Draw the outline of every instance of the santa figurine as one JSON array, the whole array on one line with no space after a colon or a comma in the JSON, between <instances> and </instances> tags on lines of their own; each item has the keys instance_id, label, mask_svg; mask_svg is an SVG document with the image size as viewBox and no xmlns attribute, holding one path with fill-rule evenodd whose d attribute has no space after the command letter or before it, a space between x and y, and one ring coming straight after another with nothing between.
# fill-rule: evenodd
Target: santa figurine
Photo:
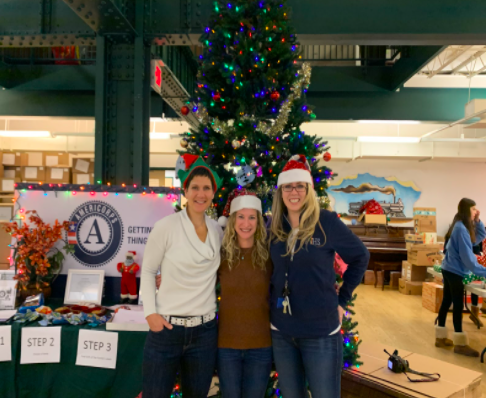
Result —
<instances>
[{"instance_id":1,"label":"santa figurine","mask_svg":"<svg viewBox=\"0 0 486 398\"><path fill-rule=\"evenodd\" d=\"M136 304L138 299L136 279L136 274L140 269L140 267L134 260L136 253L135 251L128 251L126 255L126 260L122 263L121 262L117 264L117 270L122 274L121 285L121 299L120 303Z\"/></svg>"}]
</instances>

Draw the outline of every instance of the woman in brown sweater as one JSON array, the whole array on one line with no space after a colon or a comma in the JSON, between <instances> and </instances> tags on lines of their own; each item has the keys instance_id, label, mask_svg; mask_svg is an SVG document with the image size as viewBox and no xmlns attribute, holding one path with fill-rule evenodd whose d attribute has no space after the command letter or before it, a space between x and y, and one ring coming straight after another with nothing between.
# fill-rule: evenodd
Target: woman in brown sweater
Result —
<instances>
[{"instance_id":1,"label":"woman in brown sweater","mask_svg":"<svg viewBox=\"0 0 486 398\"><path fill-rule=\"evenodd\" d=\"M218 274L221 288L219 312L218 355L218 372L223 398L259 398L264 397L271 369L272 359L272 349L270 325L269 288L273 268L268 252L266 240L267 236L262 214L261 200L243 188L232 192L225 208L224 215L229 215L222 245L222 259Z\"/></svg>"}]
</instances>

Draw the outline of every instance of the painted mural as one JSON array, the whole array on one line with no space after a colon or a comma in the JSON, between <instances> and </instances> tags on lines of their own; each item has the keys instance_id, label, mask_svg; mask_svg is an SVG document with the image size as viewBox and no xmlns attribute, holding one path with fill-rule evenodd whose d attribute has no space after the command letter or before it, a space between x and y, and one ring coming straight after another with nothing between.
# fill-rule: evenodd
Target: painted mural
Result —
<instances>
[{"instance_id":1,"label":"painted mural","mask_svg":"<svg viewBox=\"0 0 486 398\"><path fill-rule=\"evenodd\" d=\"M413 209L415 202L419 199L421 192L412 181L405 182L397 180L395 177L377 177L366 173L346 177L332 183L327 193L335 199L334 210L338 213L352 215L358 215L360 207L372 198L378 201L386 214L390 217L401 218L413 218Z\"/></svg>"}]
</instances>

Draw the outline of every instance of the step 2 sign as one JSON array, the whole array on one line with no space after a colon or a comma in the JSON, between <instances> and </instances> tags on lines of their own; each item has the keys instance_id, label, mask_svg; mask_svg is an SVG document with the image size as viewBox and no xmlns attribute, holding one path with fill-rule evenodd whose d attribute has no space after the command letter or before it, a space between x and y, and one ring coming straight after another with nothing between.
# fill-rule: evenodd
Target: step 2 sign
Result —
<instances>
[{"instance_id":1,"label":"step 2 sign","mask_svg":"<svg viewBox=\"0 0 486 398\"><path fill-rule=\"evenodd\" d=\"M21 355L20 364L47 363L60 363L61 332L61 326L56 327L43 328L37 327L26 327L22 328L21 347Z\"/></svg>"}]
</instances>

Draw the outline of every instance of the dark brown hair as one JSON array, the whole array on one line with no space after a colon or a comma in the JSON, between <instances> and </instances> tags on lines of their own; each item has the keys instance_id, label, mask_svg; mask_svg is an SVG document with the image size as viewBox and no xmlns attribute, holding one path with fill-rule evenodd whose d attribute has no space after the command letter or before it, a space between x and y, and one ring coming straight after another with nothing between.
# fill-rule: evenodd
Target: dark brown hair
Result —
<instances>
[{"instance_id":1,"label":"dark brown hair","mask_svg":"<svg viewBox=\"0 0 486 398\"><path fill-rule=\"evenodd\" d=\"M458 205L458 211L453 220L452 224L449 229L445 237L445 242L447 242L450 238L455 225L457 221L461 221L464 225L468 231L472 242L474 244L476 240L475 234L475 230L473 222L471 218L471 208L477 205L473 200L466 198L462 198Z\"/></svg>"},{"instance_id":2,"label":"dark brown hair","mask_svg":"<svg viewBox=\"0 0 486 398\"><path fill-rule=\"evenodd\" d=\"M206 167L196 167L189 175L184 183L184 189L188 189L193 178L199 176L203 177L207 177L210 180L213 191L214 192L216 192L216 188L213 175L211 173Z\"/></svg>"}]
</instances>

